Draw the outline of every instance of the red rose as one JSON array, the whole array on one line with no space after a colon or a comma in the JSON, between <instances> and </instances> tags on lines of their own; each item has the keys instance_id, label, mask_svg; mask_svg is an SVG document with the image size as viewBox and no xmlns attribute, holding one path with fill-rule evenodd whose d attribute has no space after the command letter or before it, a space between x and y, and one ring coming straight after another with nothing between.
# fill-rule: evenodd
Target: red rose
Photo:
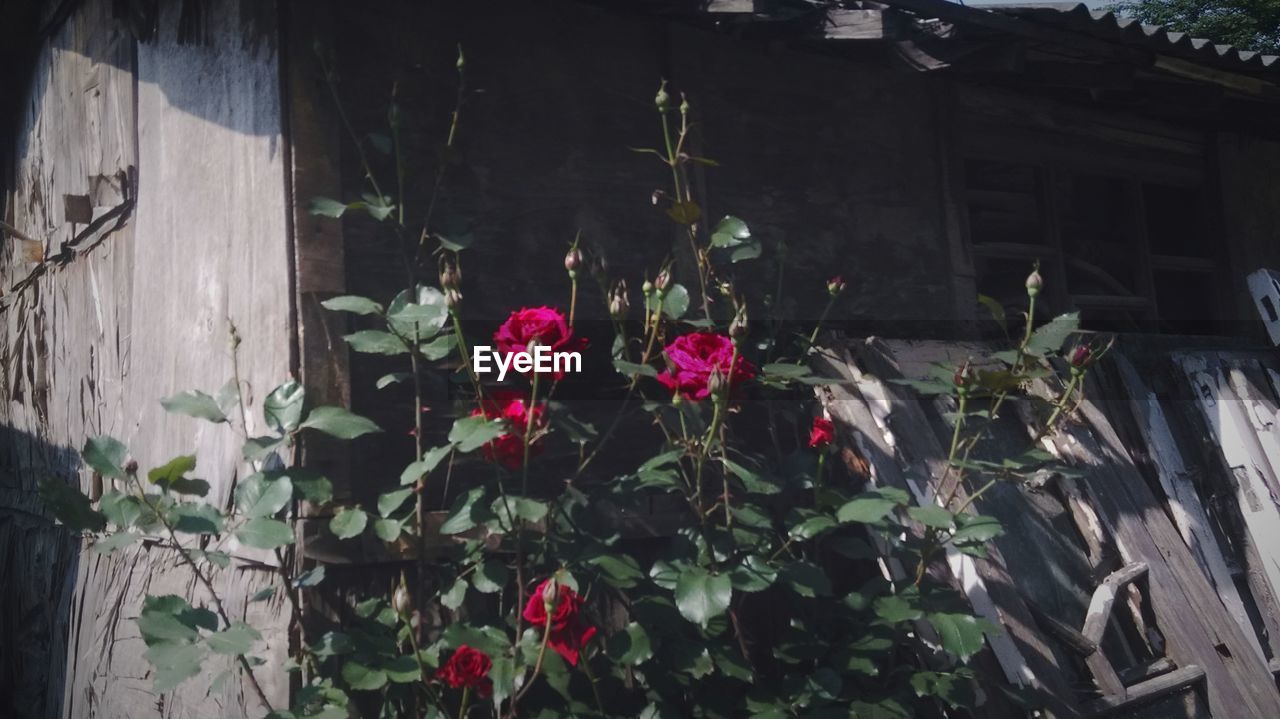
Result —
<instances>
[{"instance_id":1,"label":"red rose","mask_svg":"<svg viewBox=\"0 0 1280 719\"><path fill-rule=\"evenodd\" d=\"M730 367L734 354L734 345L729 337L708 332L698 332L678 337L663 350L668 358L669 368L658 375L657 379L674 392L678 392L688 399L700 400L709 396L708 380L714 371L728 378L728 388L730 392L738 383L752 379L754 375L754 367L744 358L739 355L731 371Z\"/></svg>"},{"instance_id":2,"label":"red rose","mask_svg":"<svg viewBox=\"0 0 1280 719\"><path fill-rule=\"evenodd\" d=\"M553 587L556 594L550 620L550 632L547 645L559 654L570 664L576 666L582 649L596 633L596 628L586 624L580 616L582 598L570 587L557 583ZM547 603L542 594L552 580L544 580L531 595L523 612L523 618L536 627L545 628L548 622Z\"/></svg>"},{"instance_id":3,"label":"red rose","mask_svg":"<svg viewBox=\"0 0 1280 719\"><path fill-rule=\"evenodd\" d=\"M529 423L529 413L525 399L516 392L508 390L495 390L486 398L480 401L480 406L471 412L472 416L483 416L488 419L506 419L509 428L508 432L485 444L482 450L486 459L500 463L510 469L518 469L523 465L524 442L525 431ZM532 424L535 432L545 426L544 409L540 406L533 406L532 411ZM543 447L535 438L530 444L530 458L534 457L542 451Z\"/></svg>"},{"instance_id":4,"label":"red rose","mask_svg":"<svg viewBox=\"0 0 1280 719\"><path fill-rule=\"evenodd\" d=\"M831 445L834 438L834 424L829 420L822 417L818 417L813 420L809 442L809 448L824 449Z\"/></svg>"},{"instance_id":5,"label":"red rose","mask_svg":"<svg viewBox=\"0 0 1280 719\"><path fill-rule=\"evenodd\" d=\"M1092 348L1086 345L1077 345L1071 353L1069 357L1069 362L1072 367L1079 368L1085 367L1092 363L1093 357Z\"/></svg>"},{"instance_id":6,"label":"red rose","mask_svg":"<svg viewBox=\"0 0 1280 719\"><path fill-rule=\"evenodd\" d=\"M489 697L492 692L492 680L487 677L493 665L490 657L483 652L465 645L460 645L446 663L436 672L436 677L454 689L468 687L476 688L480 697Z\"/></svg>"},{"instance_id":7,"label":"red rose","mask_svg":"<svg viewBox=\"0 0 1280 719\"><path fill-rule=\"evenodd\" d=\"M574 337L572 329L568 325L566 318L557 310L545 307L531 309L526 308L513 312L494 334L494 341L499 351L504 354L527 352L530 342L535 341L541 346L548 347L551 352L565 352L580 351L586 348L586 339ZM557 381L563 377L563 370L552 374Z\"/></svg>"}]
</instances>

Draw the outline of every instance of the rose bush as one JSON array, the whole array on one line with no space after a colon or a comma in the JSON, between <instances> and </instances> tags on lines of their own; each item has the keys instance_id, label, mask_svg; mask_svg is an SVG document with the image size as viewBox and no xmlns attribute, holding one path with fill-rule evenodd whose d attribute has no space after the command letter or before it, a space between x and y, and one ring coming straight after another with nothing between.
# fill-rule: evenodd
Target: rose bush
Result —
<instances>
[{"instance_id":1,"label":"rose bush","mask_svg":"<svg viewBox=\"0 0 1280 719\"><path fill-rule=\"evenodd\" d=\"M954 426L943 475L977 488L962 502L953 495L919 506L906 491L825 469L836 427L815 413L812 386L831 383L808 367L823 323L848 286L838 277L800 289L827 300L815 326L795 327L772 306L761 322L750 317L764 302L739 291L734 275L768 249L742 219L729 216L702 232L687 166L688 102L674 106L664 84L657 98L666 151L646 148L671 168L674 186L653 199L697 251L691 268L663 265L633 306L622 279L575 240L565 258L569 314L544 306L515 310L491 335L501 352L526 351L532 341L560 352L586 347L574 323L582 268L589 263L602 291L596 298L615 331L611 357L618 378L609 413L583 418L555 395L561 384L532 374L498 388L469 372L471 338L464 333L460 244L440 239L440 288L416 283L385 302L357 295L329 298L325 307L355 316L364 326L346 337L354 351L404 358L407 371L386 375L377 385L412 393L414 454L370 506L336 502L330 481L309 468L288 466L294 444L315 431L348 441L381 428L341 407L310 407L298 382L285 382L263 399L261 423L247 416L238 374L218 393L187 392L162 400L166 409L239 431L247 468L229 508L202 500L210 486L193 477L195 457L179 457L142 475L123 444L106 436L89 440L82 456L93 471L119 483L95 503L61 482L46 483L41 492L62 522L97 539L96 551L109 552L153 534L163 535L208 593L208 608L172 596L148 598L138 624L161 692L198 674L210 654L227 654L272 719L372 717L879 717L938 716L994 696L969 662L995 628L977 617L948 579L944 551L982 555L1000 523L973 513L975 500L998 480L1042 472L1049 458L1030 452L997 463L970 456L1012 391L1031 378L1047 377L1075 320L1067 315L1040 331L1030 324L1042 279L1029 283L1025 331L1013 350L989 360L999 371L939 368L931 380L909 382L916 392L945 397ZM296 504L333 511L327 530L338 540L381 540L401 579L392 591L338 603L342 622L319 626L303 613L307 594L328 588L323 564L291 569ZM221 541L274 553L281 582L250 601L283 593L299 635L288 667L264 666L259 632L226 612L213 573L236 562ZM382 203L317 203L318 210L359 207L414 261L431 228L411 227ZM424 377L447 373L471 389L450 407L433 407L453 420L441 430L424 427ZM1042 431L1073 406L1084 371L1105 353L1106 347L1071 353L1072 374ZM291 707L271 707L256 673L282 670L301 673ZM651 515L652 506L678 507L677 514ZM392 157L401 158L393 125Z\"/></svg>"}]
</instances>

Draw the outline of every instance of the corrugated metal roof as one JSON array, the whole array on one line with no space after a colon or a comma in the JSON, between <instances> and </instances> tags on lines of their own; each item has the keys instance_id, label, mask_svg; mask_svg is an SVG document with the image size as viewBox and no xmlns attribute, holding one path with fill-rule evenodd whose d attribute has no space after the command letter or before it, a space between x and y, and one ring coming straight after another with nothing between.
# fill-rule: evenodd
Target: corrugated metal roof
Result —
<instances>
[{"instance_id":1,"label":"corrugated metal roof","mask_svg":"<svg viewBox=\"0 0 1280 719\"><path fill-rule=\"evenodd\" d=\"M1013 5L971 5L971 7L1012 15L1026 20L1089 34L1101 39L1145 47L1157 52L1220 68L1243 72L1280 73L1280 57L1214 43L1202 38L1194 38L1186 33L1167 30L1163 26L1150 25L1104 10L1092 10L1083 3L1032 3Z\"/></svg>"}]
</instances>

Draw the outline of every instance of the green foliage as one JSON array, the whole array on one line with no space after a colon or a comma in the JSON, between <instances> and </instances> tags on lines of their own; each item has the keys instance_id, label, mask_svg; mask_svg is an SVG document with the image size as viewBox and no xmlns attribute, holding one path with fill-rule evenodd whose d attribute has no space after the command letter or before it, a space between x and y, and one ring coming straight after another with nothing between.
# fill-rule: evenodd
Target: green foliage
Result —
<instances>
[{"instance_id":1,"label":"green foliage","mask_svg":"<svg viewBox=\"0 0 1280 719\"><path fill-rule=\"evenodd\" d=\"M1111 7L1121 14L1135 18L1144 23L1163 26L1168 30L1187 33L1193 37L1207 39L1215 43L1231 45L1237 49L1273 53L1280 52L1280 3L1275 0L1138 0L1134 2L1121 2Z\"/></svg>"}]
</instances>

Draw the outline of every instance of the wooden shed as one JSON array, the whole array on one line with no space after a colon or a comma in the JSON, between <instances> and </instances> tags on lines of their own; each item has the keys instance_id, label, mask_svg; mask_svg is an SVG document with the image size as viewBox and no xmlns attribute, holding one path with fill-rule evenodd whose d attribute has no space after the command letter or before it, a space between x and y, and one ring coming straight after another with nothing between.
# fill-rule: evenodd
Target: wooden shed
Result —
<instances>
[{"instance_id":1,"label":"wooden shed","mask_svg":"<svg viewBox=\"0 0 1280 719\"><path fill-rule=\"evenodd\" d=\"M415 171L407 190L425 197L442 162L447 166L439 230L473 238L471 266L505 282L467 294L477 324L495 324L512 302L529 301L575 231L605 251L616 271L637 276L680 248L666 219L647 202L665 172L628 150L653 139L653 95L662 77L689 96L697 114L699 151L722 164L699 174L708 216L743 215L771 253L785 245L790 276L815 283L841 272L854 290L839 320L847 359L825 369L852 384L821 397L883 482L909 486L936 457L940 408L883 383L987 340L978 294L1012 301L1032 260L1041 261L1050 312L1081 311L1085 328L1121 333L1102 386L1056 452L1089 469L1085 478L996 492L983 507L1015 527L989 562L958 558L952 569L977 610L1006 627L989 651L1009 682L1046 692L1056 715L1280 717L1273 671L1280 648L1280 368L1245 277L1280 260L1280 62L1074 5L974 7L933 0L791 3L747 0L359 3L246 0L67 0L0 7L0 90L4 90L0 230L0 707L17 717L152 717L259 716L253 695L237 681L156 695L134 623L144 593L201 594L192 577L159 540L102 557L68 538L39 503L35 483L50 475L94 489L76 451L94 434L126 439L145 466L193 450L217 498L228 499L242 464L234 438L162 411L158 399L193 387L213 391L237 374L255 417L271 387L296 375L314 400L350 406L393 431L346 446L307 445L298 459L327 473L344 501L373 496L382 477L409 458L404 403L372 389L383 367L342 344L347 322L318 303L340 293L389 298L404 272L367 220L311 214L313 197L358 198L365 180L347 130L382 132L393 87ZM247 601L276 578L270 563L246 556L216 577L233 610L264 629L271 656L283 663L292 636L283 600ZM379 547L337 548L304 520L295 561L386 567ZM459 43L473 90L454 152L438 152L451 120ZM289 676L266 673L271 700L287 704ZM801 319L820 312L817 300L787 309ZM232 330L242 339L233 368Z\"/></svg>"}]
</instances>

